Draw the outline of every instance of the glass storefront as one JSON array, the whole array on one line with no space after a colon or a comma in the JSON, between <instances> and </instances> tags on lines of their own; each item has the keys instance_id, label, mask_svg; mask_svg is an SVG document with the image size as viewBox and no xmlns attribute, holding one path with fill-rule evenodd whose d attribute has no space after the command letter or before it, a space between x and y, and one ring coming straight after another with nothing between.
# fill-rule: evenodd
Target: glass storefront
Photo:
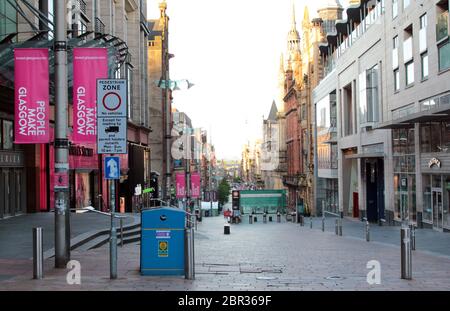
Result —
<instances>
[{"instance_id":1,"label":"glass storefront","mask_svg":"<svg viewBox=\"0 0 450 311\"><path fill-rule=\"evenodd\" d=\"M394 192L394 215L397 220L403 220L415 222L417 221L416 199L416 175L415 177L416 168L414 128L406 128L404 129L396 129L392 130L393 144Z\"/></svg>"},{"instance_id":2,"label":"glass storefront","mask_svg":"<svg viewBox=\"0 0 450 311\"><path fill-rule=\"evenodd\" d=\"M423 185L423 221L427 223L432 224L434 229L450 228L450 217L449 213L450 205L450 175L431 175L425 174L422 179Z\"/></svg>"}]
</instances>

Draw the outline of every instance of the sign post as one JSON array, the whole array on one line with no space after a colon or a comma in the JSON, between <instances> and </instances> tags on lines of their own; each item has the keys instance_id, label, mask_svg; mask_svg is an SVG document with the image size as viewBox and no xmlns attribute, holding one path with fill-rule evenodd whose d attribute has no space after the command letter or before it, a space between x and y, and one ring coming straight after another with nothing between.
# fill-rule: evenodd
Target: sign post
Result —
<instances>
[{"instance_id":1,"label":"sign post","mask_svg":"<svg viewBox=\"0 0 450 311\"><path fill-rule=\"evenodd\" d=\"M97 84L97 136L98 154L111 154L104 158L104 166L105 170L104 175L109 184L110 196L111 227L110 240L110 279L117 279L117 231L115 226L116 192L116 182L120 177L120 158L112 155L116 154L127 154L127 82L123 79L98 79Z\"/></svg>"}]
</instances>

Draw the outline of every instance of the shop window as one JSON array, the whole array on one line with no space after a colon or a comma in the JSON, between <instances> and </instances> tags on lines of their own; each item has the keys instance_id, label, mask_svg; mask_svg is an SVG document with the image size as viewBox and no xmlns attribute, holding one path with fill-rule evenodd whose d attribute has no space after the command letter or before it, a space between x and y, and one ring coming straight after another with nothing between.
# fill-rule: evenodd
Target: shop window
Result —
<instances>
[{"instance_id":1,"label":"shop window","mask_svg":"<svg viewBox=\"0 0 450 311\"><path fill-rule=\"evenodd\" d=\"M421 152L425 153L440 152L450 152L450 123L446 122L439 123L435 122L436 123L421 124L420 129L420 140Z\"/></svg>"},{"instance_id":2,"label":"shop window","mask_svg":"<svg viewBox=\"0 0 450 311\"><path fill-rule=\"evenodd\" d=\"M425 222L432 223L432 214L431 193L431 177L427 175L423 175L422 181L423 187L422 185L423 197L423 207L422 220Z\"/></svg>"}]
</instances>

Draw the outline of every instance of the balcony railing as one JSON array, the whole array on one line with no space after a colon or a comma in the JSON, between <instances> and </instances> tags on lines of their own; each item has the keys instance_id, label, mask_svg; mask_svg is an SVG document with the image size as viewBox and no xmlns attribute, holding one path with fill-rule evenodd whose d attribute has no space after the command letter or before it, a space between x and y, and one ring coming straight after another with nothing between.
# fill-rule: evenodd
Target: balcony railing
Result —
<instances>
[{"instance_id":1,"label":"balcony railing","mask_svg":"<svg viewBox=\"0 0 450 311\"><path fill-rule=\"evenodd\" d=\"M420 102L420 111L424 111L431 110L431 109L445 106L450 106L450 92L431 98L425 100Z\"/></svg>"},{"instance_id":2,"label":"balcony railing","mask_svg":"<svg viewBox=\"0 0 450 311\"><path fill-rule=\"evenodd\" d=\"M105 25L97 16L95 19L95 33L100 34L104 34L105 32Z\"/></svg>"},{"instance_id":3,"label":"balcony railing","mask_svg":"<svg viewBox=\"0 0 450 311\"><path fill-rule=\"evenodd\" d=\"M365 18L352 32L337 48L331 57L332 57L332 60L327 62L325 70L325 75L329 74L335 67L338 59L343 55L345 51L353 45L372 25L377 23L379 18L385 13L385 5L384 1L380 1L368 14Z\"/></svg>"},{"instance_id":4,"label":"balcony railing","mask_svg":"<svg viewBox=\"0 0 450 311\"><path fill-rule=\"evenodd\" d=\"M81 13L85 15L86 17L87 15L87 5L85 1L83 0L78 0L78 2Z\"/></svg>"},{"instance_id":5,"label":"balcony railing","mask_svg":"<svg viewBox=\"0 0 450 311\"><path fill-rule=\"evenodd\" d=\"M449 36L449 11L446 11L441 13L437 16L436 33L436 41L439 41Z\"/></svg>"}]
</instances>

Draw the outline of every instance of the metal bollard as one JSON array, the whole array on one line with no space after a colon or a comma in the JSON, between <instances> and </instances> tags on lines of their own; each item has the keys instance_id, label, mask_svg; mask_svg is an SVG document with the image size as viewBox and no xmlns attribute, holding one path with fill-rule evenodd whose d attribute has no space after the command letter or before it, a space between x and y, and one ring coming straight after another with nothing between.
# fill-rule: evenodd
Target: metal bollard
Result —
<instances>
[{"instance_id":1,"label":"metal bollard","mask_svg":"<svg viewBox=\"0 0 450 311\"><path fill-rule=\"evenodd\" d=\"M117 279L117 232L115 227L114 226L111 230L110 239L110 279Z\"/></svg>"},{"instance_id":2,"label":"metal bollard","mask_svg":"<svg viewBox=\"0 0 450 311\"><path fill-rule=\"evenodd\" d=\"M313 221L311 216L310 218L310 229L312 229L313 225Z\"/></svg>"},{"instance_id":3,"label":"metal bollard","mask_svg":"<svg viewBox=\"0 0 450 311\"><path fill-rule=\"evenodd\" d=\"M263 215L263 223L267 223L267 216L265 212Z\"/></svg>"},{"instance_id":4,"label":"metal bollard","mask_svg":"<svg viewBox=\"0 0 450 311\"><path fill-rule=\"evenodd\" d=\"M280 212L277 212L277 222L280 223L281 223L281 216Z\"/></svg>"},{"instance_id":5,"label":"metal bollard","mask_svg":"<svg viewBox=\"0 0 450 311\"><path fill-rule=\"evenodd\" d=\"M411 242L411 249L414 250L416 249L415 236L416 235L415 232L415 226L411 224L410 226Z\"/></svg>"},{"instance_id":6,"label":"metal bollard","mask_svg":"<svg viewBox=\"0 0 450 311\"><path fill-rule=\"evenodd\" d=\"M190 280L194 280L195 278L195 267L194 246L194 229L192 228L186 228L185 231L185 278Z\"/></svg>"},{"instance_id":7,"label":"metal bollard","mask_svg":"<svg viewBox=\"0 0 450 311\"><path fill-rule=\"evenodd\" d=\"M293 223L297 223L298 221L297 214L298 213L294 212L292 214L293 219Z\"/></svg>"},{"instance_id":8,"label":"metal bollard","mask_svg":"<svg viewBox=\"0 0 450 311\"><path fill-rule=\"evenodd\" d=\"M249 215L249 224L253 224L253 216L251 215Z\"/></svg>"},{"instance_id":9,"label":"metal bollard","mask_svg":"<svg viewBox=\"0 0 450 311\"><path fill-rule=\"evenodd\" d=\"M338 224L339 220L337 219L335 219L335 234L338 235Z\"/></svg>"},{"instance_id":10,"label":"metal bollard","mask_svg":"<svg viewBox=\"0 0 450 311\"><path fill-rule=\"evenodd\" d=\"M124 240L123 237L123 220L124 219L120 218L120 229L121 243L121 247L123 247Z\"/></svg>"},{"instance_id":11,"label":"metal bollard","mask_svg":"<svg viewBox=\"0 0 450 311\"><path fill-rule=\"evenodd\" d=\"M43 229L40 227L33 228L33 279L41 279L44 277L43 264L44 261L43 256Z\"/></svg>"},{"instance_id":12,"label":"metal bollard","mask_svg":"<svg viewBox=\"0 0 450 311\"><path fill-rule=\"evenodd\" d=\"M368 221L366 220L365 228L366 234L366 241L369 242L370 240L370 225Z\"/></svg>"},{"instance_id":13,"label":"metal bollard","mask_svg":"<svg viewBox=\"0 0 450 311\"><path fill-rule=\"evenodd\" d=\"M326 231L325 230L325 216L322 216L322 232Z\"/></svg>"},{"instance_id":14,"label":"metal bollard","mask_svg":"<svg viewBox=\"0 0 450 311\"><path fill-rule=\"evenodd\" d=\"M342 218L339 218L338 221L338 228L339 236L342 236Z\"/></svg>"},{"instance_id":15,"label":"metal bollard","mask_svg":"<svg viewBox=\"0 0 450 311\"><path fill-rule=\"evenodd\" d=\"M408 226L404 225L402 225L401 232L401 277L402 279L411 280L412 278L412 258L411 247L410 230Z\"/></svg>"}]
</instances>

